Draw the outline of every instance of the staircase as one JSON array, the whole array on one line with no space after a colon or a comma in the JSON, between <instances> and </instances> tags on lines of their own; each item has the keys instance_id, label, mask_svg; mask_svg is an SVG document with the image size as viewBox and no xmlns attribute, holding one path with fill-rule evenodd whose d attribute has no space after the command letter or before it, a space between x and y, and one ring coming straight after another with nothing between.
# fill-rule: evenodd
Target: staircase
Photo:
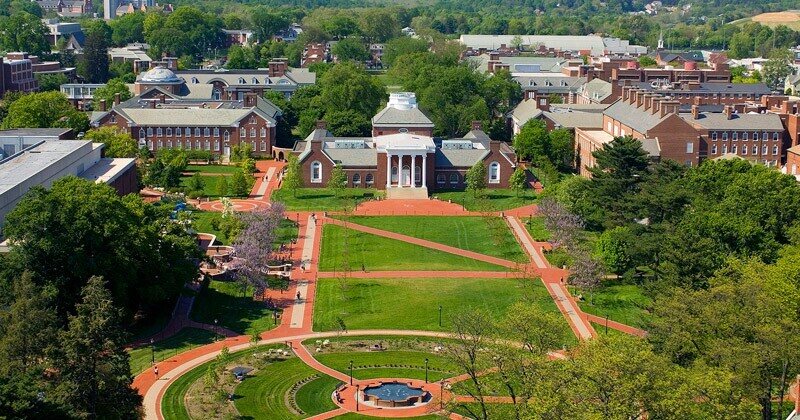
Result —
<instances>
[{"instance_id":1,"label":"staircase","mask_svg":"<svg viewBox=\"0 0 800 420\"><path fill-rule=\"evenodd\" d=\"M386 199L415 199L428 200L428 191L426 187L411 188L409 187L389 187L386 191Z\"/></svg>"}]
</instances>

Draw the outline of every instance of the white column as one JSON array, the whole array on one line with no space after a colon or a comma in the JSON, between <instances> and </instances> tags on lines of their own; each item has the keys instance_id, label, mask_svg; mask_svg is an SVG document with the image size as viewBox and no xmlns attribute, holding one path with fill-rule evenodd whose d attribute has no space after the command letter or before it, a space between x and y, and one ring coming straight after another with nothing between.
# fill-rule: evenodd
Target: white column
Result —
<instances>
[{"instance_id":1,"label":"white column","mask_svg":"<svg viewBox=\"0 0 800 420\"><path fill-rule=\"evenodd\" d=\"M387 149L386 155L387 157L387 170L386 174L387 178L386 183L386 188L388 189L391 185L391 156Z\"/></svg>"},{"instance_id":2,"label":"white column","mask_svg":"<svg viewBox=\"0 0 800 420\"><path fill-rule=\"evenodd\" d=\"M426 179L427 167L426 162L427 154L427 150L422 156L422 169L421 167L422 173L422 185L423 187L427 187Z\"/></svg>"},{"instance_id":3,"label":"white column","mask_svg":"<svg viewBox=\"0 0 800 420\"><path fill-rule=\"evenodd\" d=\"M416 188L416 183L415 179L416 172L415 167L416 155L412 153L411 158L411 184L412 188Z\"/></svg>"},{"instance_id":4,"label":"white column","mask_svg":"<svg viewBox=\"0 0 800 420\"><path fill-rule=\"evenodd\" d=\"M398 187L404 187L403 182L403 163L405 155L404 154L400 154L398 158L398 182L397 180Z\"/></svg>"}]
</instances>

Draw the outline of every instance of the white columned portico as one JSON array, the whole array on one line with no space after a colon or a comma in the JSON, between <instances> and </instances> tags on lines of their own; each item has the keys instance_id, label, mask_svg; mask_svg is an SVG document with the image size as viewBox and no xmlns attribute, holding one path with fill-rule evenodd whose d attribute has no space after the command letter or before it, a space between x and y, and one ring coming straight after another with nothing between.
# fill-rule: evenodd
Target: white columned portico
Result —
<instances>
[{"instance_id":1,"label":"white columned portico","mask_svg":"<svg viewBox=\"0 0 800 420\"><path fill-rule=\"evenodd\" d=\"M386 189L390 188L391 184L391 155L387 150L386 154L387 158L387 164L386 162L387 167L386 174L387 177L386 182Z\"/></svg>"},{"instance_id":2,"label":"white columned portico","mask_svg":"<svg viewBox=\"0 0 800 420\"><path fill-rule=\"evenodd\" d=\"M415 179L416 172L415 167L417 166L415 165L416 159L416 154L412 154L411 157L411 186L412 188L416 188L416 177Z\"/></svg>"}]
</instances>

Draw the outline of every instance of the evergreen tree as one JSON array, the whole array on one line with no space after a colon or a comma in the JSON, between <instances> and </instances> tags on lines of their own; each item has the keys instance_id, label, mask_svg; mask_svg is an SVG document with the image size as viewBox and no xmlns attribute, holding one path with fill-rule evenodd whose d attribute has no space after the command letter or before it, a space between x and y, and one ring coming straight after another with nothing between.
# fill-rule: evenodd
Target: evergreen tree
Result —
<instances>
[{"instance_id":1,"label":"evergreen tree","mask_svg":"<svg viewBox=\"0 0 800 420\"><path fill-rule=\"evenodd\" d=\"M132 380L129 363L129 357L124 348L125 342L123 330L120 328L121 312L115 305L102 277L92 276L81 291L81 303L76 304L76 314L69 317L67 329L59 336L62 346L62 355L59 361L61 372L61 382L56 389L56 396L71 408L72 414L83 417L96 418L134 419L139 417L141 398L131 386Z\"/></svg>"},{"instance_id":2,"label":"evergreen tree","mask_svg":"<svg viewBox=\"0 0 800 420\"><path fill-rule=\"evenodd\" d=\"M108 81L109 75L109 58L108 53L110 34L111 30L104 22L100 22L87 29L84 47L84 55L79 67L80 72L87 82L92 83L104 83Z\"/></svg>"}]
</instances>

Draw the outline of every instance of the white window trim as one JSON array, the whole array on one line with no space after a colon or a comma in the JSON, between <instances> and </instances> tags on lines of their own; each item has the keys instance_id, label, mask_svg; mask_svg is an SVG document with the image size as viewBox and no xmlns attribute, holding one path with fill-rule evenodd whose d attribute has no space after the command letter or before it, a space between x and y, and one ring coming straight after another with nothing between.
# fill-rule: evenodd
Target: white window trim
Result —
<instances>
[{"instance_id":1,"label":"white window trim","mask_svg":"<svg viewBox=\"0 0 800 420\"><path fill-rule=\"evenodd\" d=\"M501 168L499 162L494 162L490 163L489 168L489 183L494 184L500 183L501 175ZM497 171L496 170L496 175L494 178L492 175L492 167L496 167Z\"/></svg>"},{"instance_id":2,"label":"white window trim","mask_svg":"<svg viewBox=\"0 0 800 420\"><path fill-rule=\"evenodd\" d=\"M315 161L311 163L311 169L310 173L311 183L322 183L323 175L323 168L321 162L317 161ZM316 178L315 175L315 168L318 168L318 175Z\"/></svg>"}]
</instances>

